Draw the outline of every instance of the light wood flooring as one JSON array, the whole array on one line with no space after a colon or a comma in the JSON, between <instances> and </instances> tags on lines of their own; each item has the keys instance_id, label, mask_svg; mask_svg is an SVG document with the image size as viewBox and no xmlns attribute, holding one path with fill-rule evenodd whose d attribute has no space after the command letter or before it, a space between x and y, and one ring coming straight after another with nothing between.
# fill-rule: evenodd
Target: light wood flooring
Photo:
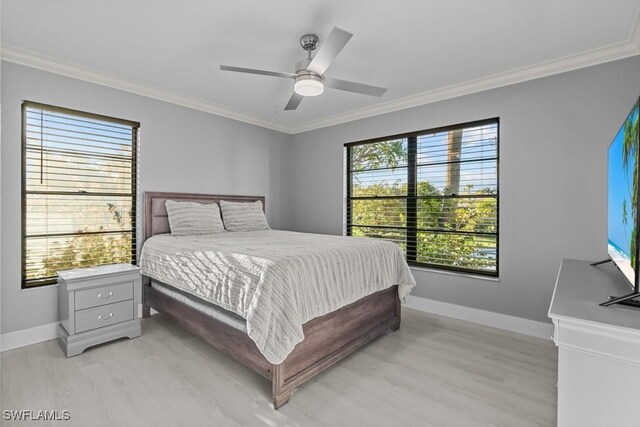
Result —
<instances>
[{"instance_id":1,"label":"light wood flooring","mask_svg":"<svg viewBox=\"0 0 640 427\"><path fill-rule=\"evenodd\" d=\"M70 411L71 421L54 423L63 426L363 426L534 426L555 425L556 411L557 352L552 342L403 308L402 328L377 339L301 387L288 404L276 412L272 409L270 383L160 315L142 321L142 337L100 345L80 355L67 360L55 340L1 353L0 409L53 409ZM4 422L0 412L0 423L8 426L49 425L45 422Z\"/></svg>"}]
</instances>

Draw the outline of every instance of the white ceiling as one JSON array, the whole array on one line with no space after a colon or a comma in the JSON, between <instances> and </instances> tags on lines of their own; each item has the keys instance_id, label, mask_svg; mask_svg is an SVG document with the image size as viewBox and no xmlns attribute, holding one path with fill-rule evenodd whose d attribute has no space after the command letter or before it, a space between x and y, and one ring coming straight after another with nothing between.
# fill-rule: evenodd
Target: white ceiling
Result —
<instances>
[{"instance_id":1,"label":"white ceiling","mask_svg":"<svg viewBox=\"0 0 640 427\"><path fill-rule=\"evenodd\" d=\"M4 0L2 6L2 38L4 59L83 78L289 132L296 132L514 82L640 53L639 0L455 0L451 1L421 0L238 0L234 1L186 0L89 1L85 0ZM304 33L315 32L322 40L335 25L355 34L327 72L330 76L390 88L381 99L328 89L319 97L304 99L297 111L282 111L293 89L291 80L219 71L219 64L293 72L294 63L305 56L297 40Z\"/></svg>"}]
</instances>

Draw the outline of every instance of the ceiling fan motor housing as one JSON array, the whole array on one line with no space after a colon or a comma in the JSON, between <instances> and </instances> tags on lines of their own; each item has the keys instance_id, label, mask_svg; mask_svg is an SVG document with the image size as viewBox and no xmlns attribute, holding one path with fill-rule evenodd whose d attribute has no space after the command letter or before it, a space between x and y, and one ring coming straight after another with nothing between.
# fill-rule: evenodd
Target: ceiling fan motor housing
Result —
<instances>
[{"instance_id":1,"label":"ceiling fan motor housing","mask_svg":"<svg viewBox=\"0 0 640 427\"><path fill-rule=\"evenodd\" d=\"M305 60L298 61L295 66L295 70L294 70L296 74L304 73L306 74L311 73L311 72L307 70L307 68L311 62L311 59L303 59Z\"/></svg>"},{"instance_id":2,"label":"ceiling fan motor housing","mask_svg":"<svg viewBox=\"0 0 640 427\"><path fill-rule=\"evenodd\" d=\"M312 59L307 58L298 62L295 68L295 73L296 75L294 85L294 91L303 96L316 96L323 93L324 87L323 83L324 81L323 76L317 74L307 69Z\"/></svg>"}]
</instances>

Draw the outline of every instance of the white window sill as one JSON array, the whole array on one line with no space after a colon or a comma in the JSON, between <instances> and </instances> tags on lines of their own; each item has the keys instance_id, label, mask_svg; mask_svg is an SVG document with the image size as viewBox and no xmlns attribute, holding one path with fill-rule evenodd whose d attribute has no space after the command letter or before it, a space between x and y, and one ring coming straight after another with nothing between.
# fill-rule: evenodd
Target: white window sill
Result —
<instances>
[{"instance_id":1,"label":"white window sill","mask_svg":"<svg viewBox=\"0 0 640 427\"><path fill-rule=\"evenodd\" d=\"M461 272L432 268L425 267L409 266L411 270L414 270L422 272L434 273L439 274L450 275L459 277L463 277L498 283L501 281L499 277L486 276L477 274Z\"/></svg>"}]
</instances>

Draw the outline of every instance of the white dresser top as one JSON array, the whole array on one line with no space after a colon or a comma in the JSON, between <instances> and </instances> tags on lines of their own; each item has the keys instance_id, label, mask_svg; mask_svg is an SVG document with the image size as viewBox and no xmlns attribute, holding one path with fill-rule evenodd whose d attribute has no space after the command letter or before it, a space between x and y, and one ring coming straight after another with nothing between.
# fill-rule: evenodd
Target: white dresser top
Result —
<instances>
[{"instance_id":1,"label":"white dresser top","mask_svg":"<svg viewBox=\"0 0 640 427\"><path fill-rule=\"evenodd\" d=\"M598 306L603 302L608 300L610 296L621 296L632 292L631 286L612 263L603 264L598 266L590 266L591 261L564 259L561 266L548 315L553 319L578 319L588 322L634 329L640 329L640 309L617 305L606 307Z\"/></svg>"},{"instance_id":2,"label":"white dresser top","mask_svg":"<svg viewBox=\"0 0 640 427\"><path fill-rule=\"evenodd\" d=\"M140 268L134 265L122 263L124 264L116 264L85 268L60 271L58 273L58 277L66 282L70 282L105 276L117 275L135 273L139 272Z\"/></svg>"}]
</instances>

